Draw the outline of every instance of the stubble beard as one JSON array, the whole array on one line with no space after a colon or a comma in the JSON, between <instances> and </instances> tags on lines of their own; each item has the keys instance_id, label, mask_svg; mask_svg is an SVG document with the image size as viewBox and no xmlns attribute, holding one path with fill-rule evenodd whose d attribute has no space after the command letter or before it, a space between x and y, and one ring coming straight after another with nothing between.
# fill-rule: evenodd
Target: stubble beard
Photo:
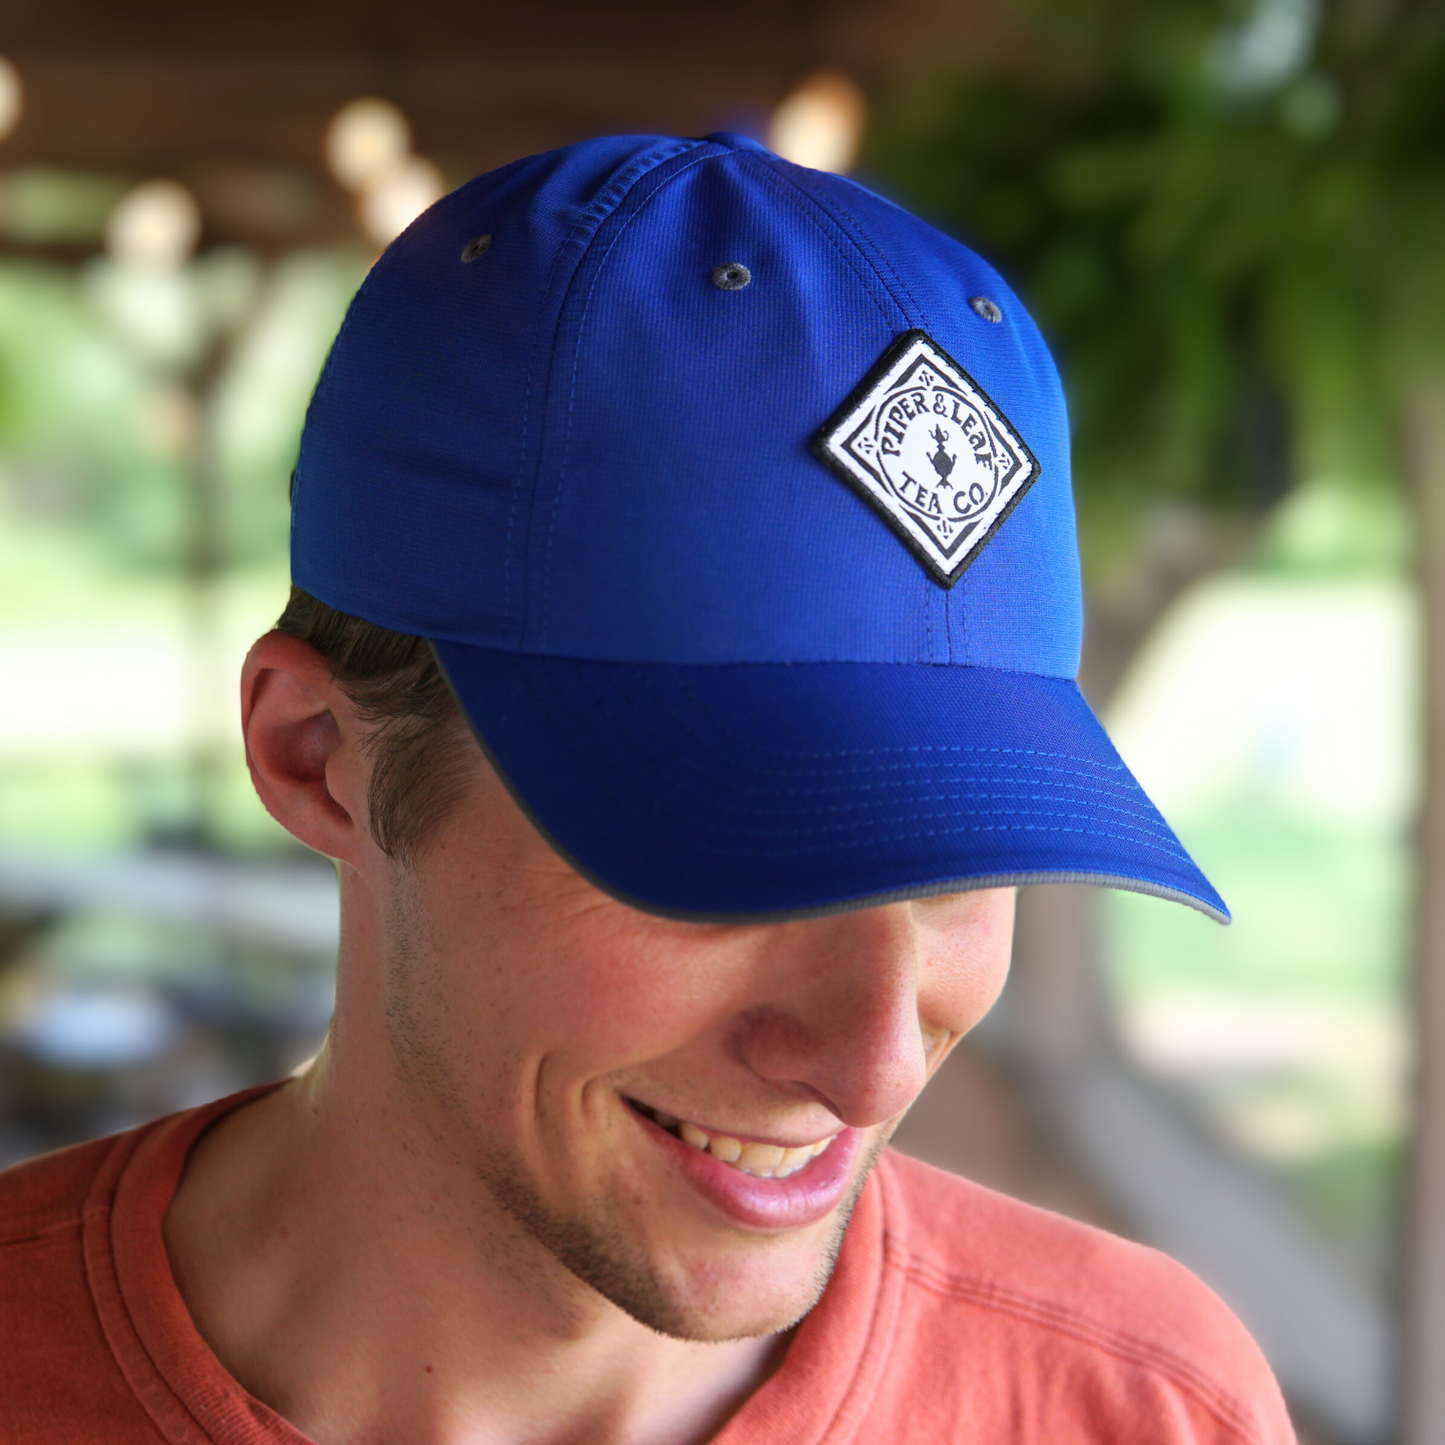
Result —
<instances>
[{"instance_id":1,"label":"stubble beard","mask_svg":"<svg viewBox=\"0 0 1445 1445\"><path fill-rule=\"evenodd\" d=\"M818 1304L834 1272L849 1222L863 1188L892 1131L885 1128L869 1148L846 1195L834 1211L832 1225L807 1288L785 1313L776 1312L747 1320L719 1318L715 1300L679 1301L656 1265L609 1210L600 1208L588 1216L563 1214L548 1207L520 1161L485 1138L470 1117L441 1037L421 1001L427 996L444 1007L438 979L428 970L425 917L410 870L400 869L391 900L385 1015L402 1087L423 1096L436 1142L467 1169L525 1237L538 1244L575 1278L641 1324L659 1334L681 1340L718 1343L775 1334L793 1327ZM522 1258L516 1240L509 1246L519 1257L495 1261L523 1276L534 1276L537 1261ZM457 1125L471 1138L473 1148L457 1153Z\"/></svg>"},{"instance_id":2,"label":"stubble beard","mask_svg":"<svg viewBox=\"0 0 1445 1445\"><path fill-rule=\"evenodd\" d=\"M524 1173L493 1154L479 1173L483 1183L516 1224L579 1280L642 1325L659 1334L686 1341L716 1343L775 1334L793 1327L818 1304L834 1272L849 1222L862 1189L887 1140L886 1132L870 1147L844 1200L836 1207L827 1240L803 1295L783 1314L771 1313L748 1319L720 1319L713 1300L679 1301L650 1257L631 1239L613 1218L564 1215L548 1209Z\"/></svg>"}]
</instances>

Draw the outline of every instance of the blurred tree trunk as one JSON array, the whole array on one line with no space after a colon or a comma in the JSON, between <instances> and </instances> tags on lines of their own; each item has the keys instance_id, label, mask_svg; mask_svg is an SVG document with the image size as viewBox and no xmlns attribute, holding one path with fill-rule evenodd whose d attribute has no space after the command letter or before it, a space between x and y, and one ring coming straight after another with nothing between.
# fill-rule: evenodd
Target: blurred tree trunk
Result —
<instances>
[{"instance_id":1,"label":"blurred tree trunk","mask_svg":"<svg viewBox=\"0 0 1445 1445\"><path fill-rule=\"evenodd\" d=\"M1406 472L1415 495L1418 525L1418 563L1424 611L1424 786L1418 838L1417 913L1415 996L1415 1128L1408 1188L1403 1284L1403 1408L1405 1445L1445 1445L1445 889L1438 885L1445 872L1445 374L1421 380L1407 399L1404 432Z\"/></svg>"},{"instance_id":2,"label":"blurred tree trunk","mask_svg":"<svg viewBox=\"0 0 1445 1445\"><path fill-rule=\"evenodd\" d=\"M1020 1066L1033 1083L1047 1089L1118 1052L1113 1013L1102 957L1102 890L1091 886L1049 884L1021 889L1012 971L1004 1009ZM1101 584L1086 588L1086 626L1078 683L1094 711L1102 713L1161 617L1180 596L1202 579L1217 574L1248 553L1259 531L1236 518L1226 521L1192 504L1176 502L1154 508L1141 524L1137 550Z\"/></svg>"}]
</instances>

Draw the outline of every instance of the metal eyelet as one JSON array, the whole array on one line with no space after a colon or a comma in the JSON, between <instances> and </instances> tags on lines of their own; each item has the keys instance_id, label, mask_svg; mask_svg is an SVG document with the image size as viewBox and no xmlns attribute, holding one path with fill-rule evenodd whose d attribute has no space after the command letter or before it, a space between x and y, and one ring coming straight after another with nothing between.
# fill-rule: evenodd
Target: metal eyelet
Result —
<instances>
[{"instance_id":1,"label":"metal eyelet","mask_svg":"<svg viewBox=\"0 0 1445 1445\"><path fill-rule=\"evenodd\" d=\"M489 233L477 235L468 242L461 252L460 261L469 264L479 259L491 246L493 242L493 236Z\"/></svg>"},{"instance_id":2,"label":"metal eyelet","mask_svg":"<svg viewBox=\"0 0 1445 1445\"><path fill-rule=\"evenodd\" d=\"M749 285L752 279L752 274L748 267L739 262L728 262L715 267L711 273L712 284L721 290L728 291L740 290Z\"/></svg>"}]
</instances>

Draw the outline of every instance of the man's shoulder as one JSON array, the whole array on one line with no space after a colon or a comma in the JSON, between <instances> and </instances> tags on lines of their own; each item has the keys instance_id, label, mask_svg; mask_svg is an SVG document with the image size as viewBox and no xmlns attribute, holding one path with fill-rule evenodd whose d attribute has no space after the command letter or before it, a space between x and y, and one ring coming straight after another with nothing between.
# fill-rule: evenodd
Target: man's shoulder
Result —
<instances>
[{"instance_id":1,"label":"man's shoulder","mask_svg":"<svg viewBox=\"0 0 1445 1445\"><path fill-rule=\"evenodd\" d=\"M992 1343L1002 1367L1022 1375L1045 1373L1073 1379L1075 1395L1139 1402L1144 1394L1167 1395L1212 1419L1224 1438L1272 1442L1293 1439L1278 1388L1257 1345L1223 1301L1184 1266L1155 1250L1028 1204L892 1152L885 1166L893 1262L904 1278L910 1317L920 1334L969 1339L973 1361Z\"/></svg>"},{"instance_id":2,"label":"man's shoulder","mask_svg":"<svg viewBox=\"0 0 1445 1445\"><path fill-rule=\"evenodd\" d=\"M148 1309L165 1289L158 1275L169 1277L160 1230L164 1210L192 1139L210 1120L255 1093L250 1092L39 1157L0 1172L0 1370L0 1438L7 1445L158 1445L164 1435L152 1414L170 1398L143 1343L131 1307L137 1298ZM133 1298L121 1287L121 1266L137 1287Z\"/></svg>"},{"instance_id":3,"label":"man's shoulder","mask_svg":"<svg viewBox=\"0 0 1445 1445\"><path fill-rule=\"evenodd\" d=\"M1021 1309L1027 1301L1062 1317L1073 1312L1099 1329L1137 1326L1146 1301L1149 1330L1163 1341L1177 1335L1181 1344L1197 1340L1202 1323L1219 1329L1232 1340L1243 1329L1219 1297L1180 1263L1155 1250L1070 1218L1028 1204L906 1156L892 1153L885 1158L896 1201L905 1211L908 1272L948 1293L962 1292L979 1301L1013 1302Z\"/></svg>"},{"instance_id":4,"label":"man's shoulder","mask_svg":"<svg viewBox=\"0 0 1445 1445\"><path fill-rule=\"evenodd\" d=\"M110 1136L57 1150L0 1170L0 1248L21 1246L41 1240L59 1230L79 1227L83 1206L93 1190L98 1175L124 1136Z\"/></svg>"},{"instance_id":5,"label":"man's shoulder","mask_svg":"<svg viewBox=\"0 0 1445 1445\"><path fill-rule=\"evenodd\" d=\"M108 1202L104 1187L118 1154L127 1147L127 1136L114 1136L60 1150L0 1171L0 1296L8 1306L0 1312L0 1416L6 1445L46 1445L61 1439L85 1445L92 1441L123 1442L159 1439L147 1424L112 1356L97 1307L86 1251L87 1214L92 1207Z\"/></svg>"}]
</instances>

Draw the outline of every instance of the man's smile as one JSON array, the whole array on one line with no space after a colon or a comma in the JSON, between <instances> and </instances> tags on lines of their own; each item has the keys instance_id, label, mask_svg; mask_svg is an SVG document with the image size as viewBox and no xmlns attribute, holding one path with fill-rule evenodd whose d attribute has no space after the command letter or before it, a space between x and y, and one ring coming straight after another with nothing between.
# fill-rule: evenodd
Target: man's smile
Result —
<instances>
[{"instance_id":1,"label":"man's smile","mask_svg":"<svg viewBox=\"0 0 1445 1445\"><path fill-rule=\"evenodd\" d=\"M866 1130L846 1127L824 1138L810 1141L778 1142L742 1138L698 1125L623 1095L630 1114L645 1135L659 1148L669 1170L696 1191L735 1228L772 1233L812 1226L832 1214L858 1184L857 1165Z\"/></svg>"},{"instance_id":2,"label":"man's smile","mask_svg":"<svg viewBox=\"0 0 1445 1445\"><path fill-rule=\"evenodd\" d=\"M630 1099L629 1104L664 1129L693 1147L750 1176L771 1179L784 1179L796 1173L826 1151L837 1135L831 1135L812 1143L789 1146L754 1140L743 1140L724 1133L705 1130L698 1125Z\"/></svg>"}]
</instances>

